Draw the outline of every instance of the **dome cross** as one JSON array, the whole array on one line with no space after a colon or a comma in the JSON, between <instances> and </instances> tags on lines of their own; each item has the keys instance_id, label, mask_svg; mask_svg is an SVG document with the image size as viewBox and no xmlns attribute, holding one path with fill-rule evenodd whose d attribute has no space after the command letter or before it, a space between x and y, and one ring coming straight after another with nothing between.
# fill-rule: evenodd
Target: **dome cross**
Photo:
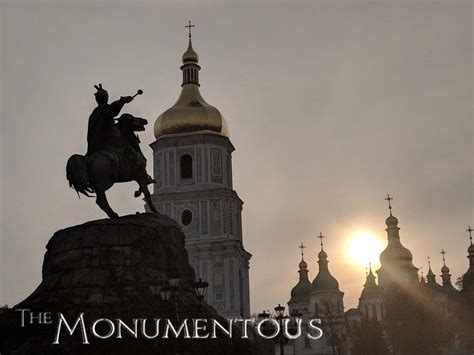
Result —
<instances>
[{"instance_id":1,"label":"dome cross","mask_svg":"<svg viewBox=\"0 0 474 355\"><path fill-rule=\"evenodd\" d=\"M192 33L191 31L193 27L197 27L195 25L191 24L191 22L189 19L188 23L189 24L184 27L188 29L188 37L190 38L192 37Z\"/></svg>"},{"instance_id":2,"label":"dome cross","mask_svg":"<svg viewBox=\"0 0 474 355\"><path fill-rule=\"evenodd\" d=\"M316 237L321 240L320 241L321 250L323 250L323 238L325 238L325 236L320 232L319 236Z\"/></svg>"},{"instance_id":3,"label":"dome cross","mask_svg":"<svg viewBox=\"0 0 474 355\"><path fill-rule=\"evenodd\" d=\"M467 230L465 231L469 233L470 243L471 247L473 245L472 238L472 233L474 230L474 229L472 229L470 225L469 225Z\"/></svg>"},{"instance_id":4,"label":"dome cross","mask_svg":"<svg viewBox=\"0 0 474 355\"><path fill-rule=\"evenodd\" d=\"M393 200L393 196L392 198L388 193L387 196L385 199L387 202L388 200L389 212L390 210L390 215L392 215L392 210L391 201Z\"/></svg>"},{"instance_id":5,"label":"dome cross","mask_svg":"<svg viewBox=\"0 0 474 355\"><path fill-rule=\"evenodd\" d=\"M445 254L446 254L448 253L444 251L444 247L440 253L441 255L442 253L443 265L446 266L445 261Z\"/></svg>"},{"instance_id":6,"label":"dome cross","mask_svg":"<svg viewBox=\"0 0 474 355\"><path fill-rule=\"evenodd\" d=\"M301 249L301 255L303 261L304 255L304 248L306 248L306 246L301 242L300 246L297 247L300 249Z\"/></svg>"}]
</instances>

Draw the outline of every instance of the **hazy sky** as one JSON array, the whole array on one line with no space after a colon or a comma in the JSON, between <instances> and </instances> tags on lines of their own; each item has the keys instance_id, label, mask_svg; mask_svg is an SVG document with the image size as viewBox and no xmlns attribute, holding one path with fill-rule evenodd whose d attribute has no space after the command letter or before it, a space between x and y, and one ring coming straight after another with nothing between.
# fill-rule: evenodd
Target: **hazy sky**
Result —
<instances>
[{"instance_id":1,"label":"hazy sky","mask_svg":"<svg viewBox=\"0 0 474 355\"><path fill-rule=\"evenodd\" d=\"M85 152L87 119L94 106L93 85L101 81L113 99L144 89L144 94L127 107L127 111L152 121L177 100L181 87L180 59L188 44L184 26L189 18L197 25L192 41L200 57L202 95L226 116L236 150L233 155L235 189L245 203L243 217L245 248L253 254L250 265L252 313L289 301L289 292L298 280L299 242L305 242L311 281L317 273L318 232L323 231L331 269L345 295L346 308L355 306L364 281L364 270L347 258L346 245L352 236L362 230L372 233L385 244L386 193L394 195L394 213L400 220L402 243L413 252L415 266L427 267L426 259L430 254L435 273L439 275L443 247L454 278L468 269L466 225L474 225L473 197L472 4L468 2L297 2L248 2L238 4L194 1L174 3L32 3L1 4L1 175L1 284L0 303L16 304L30 294L41 281L41 267L47 242L55 230L105 216L92 199L78 199L65 180L65 163L71 154ZM133 198L134 183L114 187L108 194L110 203L121 215L143 209L142 202ZM152 124L141 136L144 149L151 163Z\"/></svg>"}]
</instances>

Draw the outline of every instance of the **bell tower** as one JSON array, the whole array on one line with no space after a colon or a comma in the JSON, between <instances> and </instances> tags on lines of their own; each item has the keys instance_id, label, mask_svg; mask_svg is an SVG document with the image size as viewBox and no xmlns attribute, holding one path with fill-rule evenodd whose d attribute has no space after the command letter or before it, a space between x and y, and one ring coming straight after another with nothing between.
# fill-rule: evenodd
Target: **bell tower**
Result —
<instances>
[{"instance_id":1,"label":"bell tower","mask_svg":"<svg viewBox=\"0 0 474 355\"><path fill-rule=\"evenodd\" d=\"M243 202L233 189L232 172L232 154L235 149L230 140L226 121L217 108L208 104L200 94L198 54L192 48L191 29L194 25L188 24L189 36L188 47L182 58L182 67L183 79L181 87L181 93L176 103L160 115L155 122L154 131L156 141L152 144L155 185L152 199L159 212L174 218L182 228L186 238L185 245L196 276L210 283L205 301L214 307L221 315L229 318L250 316L249 298L249 261L252 255L244 249L243 243L241 214Z\"/></svg>"}]
</instances>

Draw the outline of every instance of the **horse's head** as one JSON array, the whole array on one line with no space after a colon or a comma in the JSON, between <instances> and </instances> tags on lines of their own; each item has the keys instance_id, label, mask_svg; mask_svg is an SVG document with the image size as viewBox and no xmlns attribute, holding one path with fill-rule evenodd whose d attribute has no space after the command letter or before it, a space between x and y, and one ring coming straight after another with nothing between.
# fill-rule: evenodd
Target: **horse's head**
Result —
<instances>
[{"instance_id":1,"label":"horse's head","mask_svg":"<svg viewBox=\"0 0 474 355\"><path fill-rule=\"evenodd\" d=\"M125 129L136 132L143 131L145 130L145 126L149 123L146 119L140 118L127 113L125 113L120 116L117 120L117 125L120 130Z\"/></svg>"}]
</instances>

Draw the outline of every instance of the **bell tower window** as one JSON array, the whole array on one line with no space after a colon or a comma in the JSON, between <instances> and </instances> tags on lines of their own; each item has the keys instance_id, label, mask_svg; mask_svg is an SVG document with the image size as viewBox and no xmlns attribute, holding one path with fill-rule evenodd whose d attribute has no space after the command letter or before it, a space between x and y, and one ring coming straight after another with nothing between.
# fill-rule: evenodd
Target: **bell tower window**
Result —
<instances>
[{"instance_id":1,"label":"bell tower window","mask_svg":"<svg viewBox=\"0 0 474 355\"><path fill-rule=\"evenodd\" d=\"M190 155L186 154L181 157L180 162L180 173L181 179L191 179L193 176L193 163L192 158Z\"/></svg>"}]
</instances>

